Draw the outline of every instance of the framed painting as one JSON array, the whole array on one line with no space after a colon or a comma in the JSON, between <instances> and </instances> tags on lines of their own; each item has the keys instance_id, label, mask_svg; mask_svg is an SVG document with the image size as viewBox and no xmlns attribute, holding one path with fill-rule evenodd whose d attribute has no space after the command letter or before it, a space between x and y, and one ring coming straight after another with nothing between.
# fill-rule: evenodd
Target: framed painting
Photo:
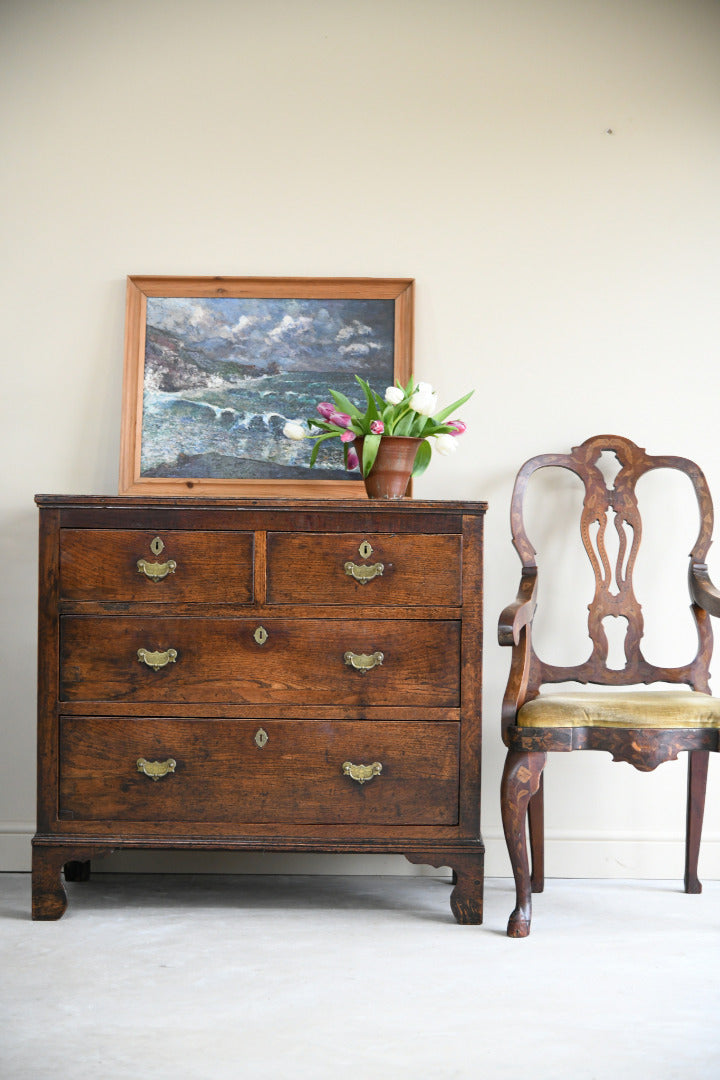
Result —
<instances>
[{"instance_id":1,"label":"framed painting","mask_svg":"<svg viewBox=\"0 0 720 1080\"><path fill-rule=\"evenodd\" d=\"M321 447L316 465L309 467L312 442L287 439L282 432L287 421L317 416L316 404L329 399L328 388L341 391L360 405L365 401L354 375L359 375L381 392L398 379L405 385L412 371L413 315L413 279L174 277L132 277L127 280L126 334L119 494L311 497L366 497L360 473L345 470L340 440L330 440Z\"/></svg>"}]
</instances>

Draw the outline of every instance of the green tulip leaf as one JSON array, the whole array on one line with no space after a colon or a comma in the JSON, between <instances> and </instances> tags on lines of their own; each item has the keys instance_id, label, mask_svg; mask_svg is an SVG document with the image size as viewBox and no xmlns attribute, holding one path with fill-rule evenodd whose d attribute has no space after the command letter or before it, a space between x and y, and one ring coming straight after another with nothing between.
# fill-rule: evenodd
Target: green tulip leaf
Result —
<instances>
[{"instance_id":1,"label":"green tulip leaf","mask_svg":"<svg viewBox=\"0 0 720 1080\"><path fill-rule=\"evenodd\" d=\"M354 418L362 417L363 413L352 401L343 394L337 391L329 390L331 396L339 411L347 414Z\"/></svg>"},{"instance_id":2,"label":"green tulip leaf","mask_svg":"<svg viewBox=\"0 0 720 1080\"><path fill-rule=\"evenodd\" d=\"M311 467L314 465L317 459L320 444L330 438L337 436L337 431L332 431L322 435L317 438L313 447L309 463Z\"/></svg>"},{"instance_id":3,"label":"green tulip leaf","mask_svg":"<svg viewBox=\"0 0 720 1080\"><path fill-rule=\"evenodd\" d=\"M377 403L373 392L366 381L355 374L355 378L361 387L366 398L367 404L367 409L365 415L365 419L370 422L379 419L381 414L378 410Z\"/></svg>"},{"instance_id":4,"label":"green tulip leaf","mask_svg":"<svg viewBox=\"0 0 720 1080\"><path fill-rule=\"evenodd\" d=\"M362 473L363 477L367 477L372 468L376 458L382 436L373 434L370 434L364 437L362 459Z\"/></svg>"},{"instance_id":5,"label":"green tulip leaf","mask_svg":"<svg viewBox=\"0 0 720 1080\"><path fill-rule=\"evenodd\" d=\"M418 477L426 470L430 462L432 451L429 443L426 439L420 445L417 452L412 472L412 477Z\"/></svg>"},{"instance_id":6,"label":"green tulip leaf","mask_svg":"<svg viewBox=\"0 0 720 1080\"><path fill-rule=\"evenodd\" d=\"M399 436L408 436L413 423L414 415L412 412L408 412L398 420L393 429L393 434Z\"/></svg>"}]
</instances>

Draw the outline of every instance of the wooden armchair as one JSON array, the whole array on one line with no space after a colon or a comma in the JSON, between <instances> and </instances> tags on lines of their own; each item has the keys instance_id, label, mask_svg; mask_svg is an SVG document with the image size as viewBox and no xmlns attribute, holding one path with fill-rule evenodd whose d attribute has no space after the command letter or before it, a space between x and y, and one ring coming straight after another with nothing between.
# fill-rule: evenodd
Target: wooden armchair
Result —
<instances>
[{"instance_id":1,"label":"wooden armchair","mask_svg":"<svg viewBox=\"0 0 720 1080\"><path fill-rule=\"evenodd\" d=\"M542 774L548 751L604 750L646 772L688 750L688 788L685 873L685 892L701 892L697 872L709 752L719 750L720 700L709 696L709 669L713 640L709 615L720 615L720 593L711 585L705 560L711 542L713 507L706 480L697 465L681 457L651 456L626 438L597 435L568 454L549 454L530 459L519 471L512 496L511 521L513 541L523 565L518 599L504 610L499 621L499 642L512 647L511 669L502 709L502 737L508 749L501 789L503 825L516 883L517 901L506 931L511 938L528 936L531 920L531 893L544 890ZM595 575L595 592L589 607L588 630L592 645L588 659L574 666L557 666L541 661L532 644L532 628L537 599L538 568L523 520L523 502L529 478L537 470L551 465L573 471L585 485L580 534ZM657 468L680 470L690 478L700 509L700 530L690 556L689 583L698 640L697 656L684 666L665 668L648 663L641 650L643 615L633 590L633 574L642 533L635 486L641 476ZM608 639L602 622L610 615L628 621L624 644L625 664L621 669L608 666ZM540 694L541 685L570 682L603 685L603 690ZM597 462L604 451L615 453L619 469L613 481L606 482ZM605 532L613 518L618 544L616 565L612 567ZM626 687L652 683L685 684L691 688L631 690ZM529 870L526 834L526 814L532 855L532 875Z\"/></svg>"}]
</instances>

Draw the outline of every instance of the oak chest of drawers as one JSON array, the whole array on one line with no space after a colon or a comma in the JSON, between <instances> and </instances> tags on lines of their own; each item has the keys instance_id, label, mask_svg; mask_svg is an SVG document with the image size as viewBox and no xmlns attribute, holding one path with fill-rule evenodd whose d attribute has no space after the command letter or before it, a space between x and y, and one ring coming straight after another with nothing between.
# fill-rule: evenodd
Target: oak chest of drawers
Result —
<instances>
[{"instance_id":1,"label":"oak chest of drawers","mask_svg":"<svg viewBox=\"0 0 720 1080\"><path fill-rule=\"evenodd\" d=\"M384 853L402 853L413 862L452 867L457 881L450 902L458 922L482 921L483 851L480 829L482 602L482 528L485 503L68 497L39 495L40 531L38 738L38 830L33 842L33 918L59 919L67 903L62 878L86 877L91 858L128 848Z\"/></svg>"}]
</instances>

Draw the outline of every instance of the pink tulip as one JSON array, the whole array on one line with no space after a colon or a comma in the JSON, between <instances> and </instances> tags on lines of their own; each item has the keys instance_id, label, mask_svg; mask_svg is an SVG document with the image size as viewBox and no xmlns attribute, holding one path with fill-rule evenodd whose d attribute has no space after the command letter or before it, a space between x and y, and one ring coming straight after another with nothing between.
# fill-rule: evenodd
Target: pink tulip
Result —
<instances>
[{"instance_id":1,"label":"pink tulip","mask_svg":"<svg viewBox=\"0 0 720 1080\"><path fill-rule=\"evenodd\" d=\"M354 442L355 435L354 432L346 430L340 436L340 441L344 443Z\"/></svg>"},{"instance_id":2,"label":"pink tulip","mask_svg":"<svg viewBox=\"0 0 720 1080\"><path fill-rule=\"evenodd\" d=\"M459 420L454 420L452 421L448 421L448 426L452 427L455 430L448 433L449 434L455 436L463 434L467 429L467 425L463 421Z\"/></svg>"},{"instance_id":3,"label":"pink tulip","mask_svg":"<svg viewBox=\"0 0 720 1080\"><path fill-rule=\"evenodd\" d=\"M376 420L371 422L370 429L371 433L381 435L384 431L384 423L380 420Z\"/></svg>"},{"instance_id":4,"label":"pink tulip","mask_svg":"<svg viewBox=\"0 0 720 1080\"><path fill-rule=\"evenodd\" d=\"M339 427L348 428L352 422L351 417L347 414L338 412L334 412L327 418L331 424L332 423Z\"/></svg>"},{"instance_id":5,"label":"pink tulip","mask_svg":"<svg viewBox=\"0 0 720 1080\"><path fill-rule=\"evenodd\" d=\"M322 402L317 405L317 412L327 420L332 416L335 411L335 406L329 402Z\"/></svg>"},{"instance_id":6,"label":"pink tulip","mask_svg":"<svg viewBox=\"0 0 720 1080\"><path fill-rule=\"evenodd\" d=\"M359 465L359 459L357 453L354 448L351 447L348 451L347 460L347 465L348 469L356 469Z\"/></svg>"}]
</instances>

